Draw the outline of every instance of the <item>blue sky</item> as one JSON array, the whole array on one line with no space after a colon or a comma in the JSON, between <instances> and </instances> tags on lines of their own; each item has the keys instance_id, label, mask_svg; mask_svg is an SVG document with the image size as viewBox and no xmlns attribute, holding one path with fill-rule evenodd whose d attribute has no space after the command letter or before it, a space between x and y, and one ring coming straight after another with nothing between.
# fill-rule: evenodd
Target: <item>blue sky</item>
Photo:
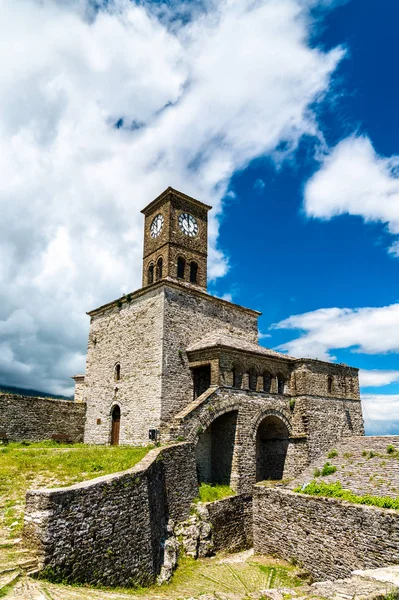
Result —
<instances>
[{"instance_id":1,"label":"blue sky","mask_svg":"<svg viewBox=\"0 0 399 600\"><path fill-rule=\"evenodd\" d=\"M142 216L139 211L169 184L214 206L210 220L209 291L260 311L261 344L291 353L359 366L368 432L399 433L399 302L396 283L399 263L399 140L397 67L399 6L393 0L377 3L370 0L234 0L191 2L70 1L4 0L4 18L0 24L0 56L3 67L0 114L0 206L3 217L0 223L0 383L66 394L72 393L70 376L84 370L88 327L86 311L141 286Z\"/></svg>"}]
</instances>

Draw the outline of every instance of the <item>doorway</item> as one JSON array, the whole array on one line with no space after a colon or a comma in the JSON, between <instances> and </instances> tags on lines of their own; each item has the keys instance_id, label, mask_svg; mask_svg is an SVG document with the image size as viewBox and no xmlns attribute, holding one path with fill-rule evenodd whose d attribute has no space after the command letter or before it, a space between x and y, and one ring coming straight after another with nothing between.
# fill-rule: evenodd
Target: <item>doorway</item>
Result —
<instances>
[{"instance_id":1,"label":"doorway","mask_svg":"<svg viewBox=\"0 0 399 600\"><path fill-rule=\"evenodd\" d=\"M271 480L280 480L283 478L284 468L289 442L289 432L287 427L283 421L275 416L268 416L263 419L258 428L256 439L256 481Z\"/></svg>"},{"instance_id":2,"label":"doorway","mask_svg":"<svg viewBox=\"0 0 399 600\"><path fill-rule=\"evenodd\" d=\"M112 420L111 431L111 445L119 445L120 425L121 413L119 405L115 405L112 410L111 416Z\"/></svg>"}]
</instances>

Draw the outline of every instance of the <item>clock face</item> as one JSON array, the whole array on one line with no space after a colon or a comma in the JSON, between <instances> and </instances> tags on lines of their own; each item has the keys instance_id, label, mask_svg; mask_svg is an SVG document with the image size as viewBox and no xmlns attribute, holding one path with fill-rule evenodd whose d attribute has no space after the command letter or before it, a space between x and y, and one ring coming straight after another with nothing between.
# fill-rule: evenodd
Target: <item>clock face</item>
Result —
<instances>
[{"instance_id":1,"label":"clock face","mask_svg":"<svg viewBox=\"0 0 399 600\"><path fill-rule=\"evenodd\" d=\"M164 219L163 215L159 214L154 217L154 218L151 224L150 229L150 233L152 238L156 238L160 233L162 229L164 223Z\"/></svg>"},{"instance_id":2,"label":"clock face","mask_svg":"<svg viewBox=\"0 0 399 600\"><path fill-rule=\"evenodd\" d=\"M185 235L192 237L196 236L198 232L198 225L196 220L191 214L185 213L179 214L179 226Z\"/></svg>"}]
</instances>

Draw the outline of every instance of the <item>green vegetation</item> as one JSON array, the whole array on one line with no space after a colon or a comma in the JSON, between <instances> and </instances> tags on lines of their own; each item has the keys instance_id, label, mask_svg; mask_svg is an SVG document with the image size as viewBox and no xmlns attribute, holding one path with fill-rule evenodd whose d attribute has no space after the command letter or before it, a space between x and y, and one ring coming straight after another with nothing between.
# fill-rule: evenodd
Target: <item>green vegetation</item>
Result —
<instances>
[{"instance_id":1,"label":"green vegetation","mask_svg":"<svg viewBox=\"0 0 399 600\"><path fill-rule=\"evenodd\" d=\"M348 490L343 489L340 482L328 483L312 481L303 488L299 487L294 490L295 492L314 496L319 496L337 498L356 504L370 505L384 508L399 509L399 498L395 498L369 495L359 496Z\"/></svg>"},{"instance_id":2,"label":"green vegetation","mask_svg":"<svg viewBox=\"0 0 399 600\"><path fill-rule=\"evenodd\" d=\"M236 495L236 492L226 485L214 485L203 483L200 484L199 491L199 495L197 501L206 502L211 502L232 496Z\"/></svg>"},{"instance_id":3,"label":"green vegetation","mask_svg":"<svg viewBox=\"0 0 399 600\"><path fill-rule=\"evenodd\" d=\"M0 528L6 527L11 537L15 536L21 531L23 520L23 510L25 494L28 489L34 487L55 487L68 485L114 472L122 471L132 467L144 457L150 448L127 447L92 446L80 444L63 445L53 441L47 441L38 443L11 443L7 445L0 446L0 505L2 509L0 513Z\"/></svg>"},{"instance_id":4,"label":"green vegetation","mask_svg":"<svg viewBox=\"0 0 399 600\"><path fill-rule=\"evenodd\" d=\"M338 451L335 449L332 450L328 453L327 458L331 459L337 456L338 456Z\"/></svg>"},{"instance_id":5,"label":"green vegetation","mask_svg":"<svg viewBox=\"0 0 399 600\"><path fill-rule=\"evenodd\" d=\"M315 468L313 473L314 477L320 477L321 473L320 469L319 468Z\"/></svg>"},{"instance_id":6,"label":"green vegetation","mask_svg":"<svg viewBox=\"0 0 399 600\"><path fill-rule=\"evenodd\" d=\"M393 590L385 596L385 600L399 600L399 588L396 588Z\"/></svg>"},{"instance_id":7,"label":"green vegetation","mask_svg":"<svg viewBox=\"0 0 399 600\"><path fill-rule=\"evenodd\" d=\"M323 467L321 473L322 476L327 476L336 472L337 471L337 467L332 465L328 462L326 462Z\"/></svg>"},{"instance_id":8,"label":"green vegetation","mask_svg":"<svg viewBox=\"0 0 399 600\"><path fill-rule=\"evenodd\" d=\"M291 411L293 412L295 408L296 399L295 398L291 398L289 402L289 406Z\"/></svg>"},{"instance_id":9,"label":"green vegetation","mask_svg":"<svg viewBox=\"0 0 399 600\"><path fill-rule=\"evenodd\" d=\"M391 454L395 452L395 449L393 445L388 445L386 450L387 454Z\"/></svg>"}]
</instances>

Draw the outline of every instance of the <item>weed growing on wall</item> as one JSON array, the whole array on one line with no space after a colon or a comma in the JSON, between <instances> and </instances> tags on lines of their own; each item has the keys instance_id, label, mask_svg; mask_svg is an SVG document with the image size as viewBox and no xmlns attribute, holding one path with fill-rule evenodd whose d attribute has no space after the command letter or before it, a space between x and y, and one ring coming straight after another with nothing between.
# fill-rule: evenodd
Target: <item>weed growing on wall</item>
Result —
<instances>
[{"instance_id":1,"label":"weed growing on wall","mask_svg":"<svg viewBox=\"0 0 399 600\"><path fill-rule=\"evenodd\" d=\"M363 496L357 495L348 490L343 489L340 482L328 483L313 481L303 487L297 487L293 492L309 495L336 498L356 504L368 505L399 510L399 498L394 498L386 496L379 496L365 495Z\"/></svg>"},{"instance_id":2,"label":"weed growing on wall","mask_svg":"<svg viewBox=\"0 0 399 600\"><path fill-rule=\"evenodd\" d=\"M326 462L323 467L321 473L322 476L327 476L332 474L336 472L337 471L337 467L332 465L328 462Z\"/></svg>"}]
</instances>

